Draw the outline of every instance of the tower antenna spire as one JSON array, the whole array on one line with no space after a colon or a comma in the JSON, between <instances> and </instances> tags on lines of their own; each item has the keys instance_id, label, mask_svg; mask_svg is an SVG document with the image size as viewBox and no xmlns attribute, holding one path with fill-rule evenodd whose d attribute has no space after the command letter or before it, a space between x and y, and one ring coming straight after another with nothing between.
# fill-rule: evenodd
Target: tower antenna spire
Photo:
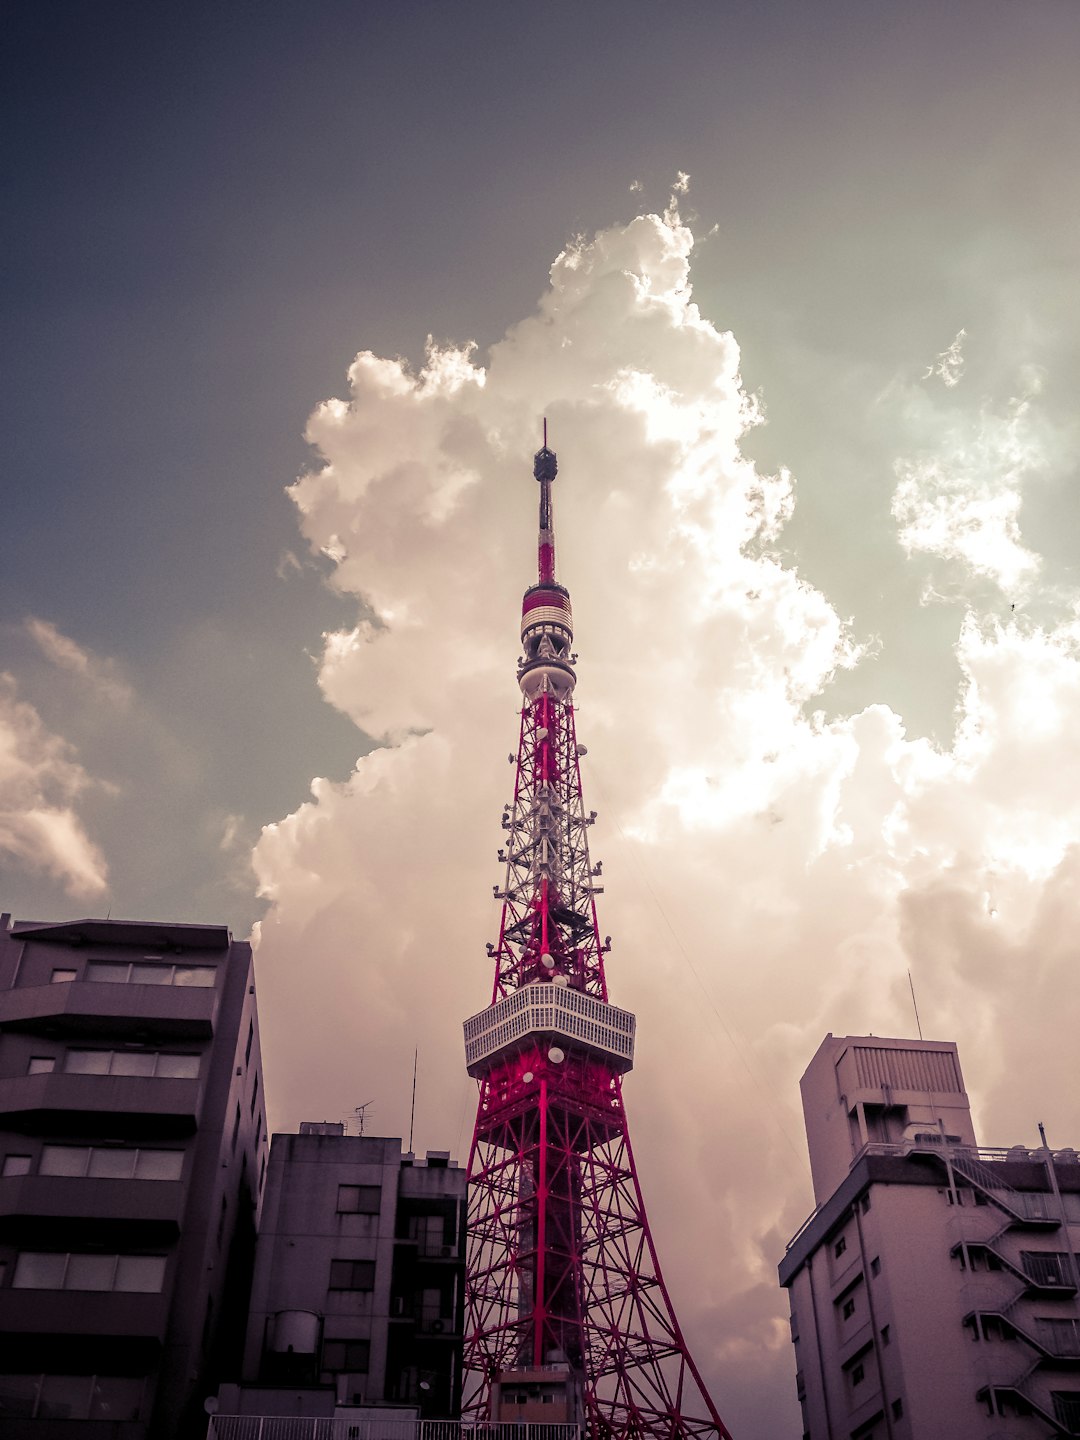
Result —
<instances>
[{"instance_id":1,"label":"tower antenna spire","mask_svg":"<svg viewBox=\"0 0 1080 1440\"><path fill-rule=\"evenodd\" d=\"M622 1077L633 1067L635 1016L609 1003L596 905L600 865L589 862L588 831L597 815L584 809L574 711L573 627L569 591L555 579L550 487L558 471L544 421L544 444L533 460L540 494L539 579L523 595L518 681L523 697L514 797L503 813L505 881L494 889L502 904L491 1005L465 1022L466 1067L479 1084L478 1112L470 1154L463 1417L476 1422L520 1420L532 1394L552 1399L544 1420L583 1425L586 1440L731 1440L686 1346L660 1270L636 1171L622 1095Z\"/></svg>"}]
</instances>

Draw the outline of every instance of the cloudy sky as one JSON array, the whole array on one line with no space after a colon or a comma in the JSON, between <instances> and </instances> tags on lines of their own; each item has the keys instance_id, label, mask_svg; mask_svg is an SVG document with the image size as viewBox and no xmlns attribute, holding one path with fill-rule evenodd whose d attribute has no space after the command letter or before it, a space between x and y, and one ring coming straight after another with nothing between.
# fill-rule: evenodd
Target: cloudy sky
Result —
<instances>
[{"instance_id":1,"label":"cloudy sky","mask_svg":"<svg viewBox=\"0 0 1080 1440\"><path fill-rule=\"evenodd\" d=\"M521 4L36 4L5 6L5 541L0 577L0 905L22 919L104 914L256 926L268 1097L277 1129L370 1104L370 1128L407 1134L413 1050L419 1048L416 1145L466 1151L475 1093L462 1068L459 1022L487 999L501 809L512 784L520 592L533 576L536 488L529 473L545 413L562 468L555 492L560 574L574 595L586 801L597 810L612 998L639 1014L639 1064L625 1087L646 1198L684 1326L736 1440L797 1435L794 1371L774 1265L812 1204L796 1081L825 1033L913 1034L910 970L927 1036L957 1039L984 1143L1080 1140L1074 1081L1080 899L1080 503L1077 481L1080 9L1074 0Z\"/></svg>"}]
</instances>

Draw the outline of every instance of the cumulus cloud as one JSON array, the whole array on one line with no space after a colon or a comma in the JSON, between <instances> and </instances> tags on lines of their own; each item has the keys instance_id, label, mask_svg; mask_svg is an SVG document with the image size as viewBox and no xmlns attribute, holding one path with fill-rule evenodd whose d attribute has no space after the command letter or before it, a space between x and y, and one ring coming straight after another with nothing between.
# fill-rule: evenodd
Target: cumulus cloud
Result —
<instances>
[{"instance_id":1,"label":"cumulus cloud","mask_svg":"<svg viewBox=\"0 0 1080 1440\"><path fill-rule=\"evenodd\" d=\"M1043 436L1034 408L1035 394L1028 392L1013 399L1002 410L985 403L974 416L958 409L944 418L931 446L916 454L901 457L895 462L896 483L891 510L899 525L899 541L910 552L922 552L958 565L964 574L991 581L1008 596L1025 595L1041 571L1040 557L1023 544L1019 522L1026 483L1046 466Z\"/></svg>"},{"instance_id":2,"label":"cumulus cloud","mask_svg":"<svg viewBox=\"0 0 1080 1440\"><path fill-rule=\"evenodd\" d=\"M101 851L88 836L72 804L91 781L74 756L73 748L61 737L47 730L34 706L18 698L14 677L0 673L0 851L21 868L47 873L61 883L69 895L80 898L96 897L106 889L107 868Z\"/></svg>"},{"instance_id":3,"label":"cumulus cloud","mask_svg":"<svg viewBox=\"0 0 1080 1440\"><path fill-rule=\"evenodd\" d=\"M349 397L325 402L307 432L321 461L292 488L307 546L334 559L333 586L357 600L356 624L326 637L319 678L325 696L377 742L345 783L314 780L310 801L262 833L253 861L269 910L259 928L260 1004L278 1075L270 1097L285 1125L375 1097L382 1125L407 1130L412 1054L419 1047L418 1144L467 1149L476 1090L463 1074L458 1021L487 1001L496 910L489 899L519 701L513 677L521 590L533 578L536 493L529 468L545 414L562 469L555 490L559 572L573 594L580 681L576 698L587 802L600 810L593 848L605 861L600 923L616 937L608 968L613 999L639 1013L639 1062L625 1089L646 1198L681 1318L729 1426L752 1440L793 1430L793 1366L774 1266L810 1202L796 1080L825 1032L911 1033L907 969L913 970L928 1033L957 1039L990 1141L1028 1139L1030 1116L1007 1075L1050 1012L1065 1016L1080 998L1065 936L1075 926L1080 852L1079 760L1080 646L1073 616L1044 631L970 613L957 632L957 729L947 751L906 735L902 718L882 704L826 723L814 698L863 653L831 604L775 551L796 497L789 473L760 474L741 449L761 410L740 382L738 344L699 312L689 281L694 236L672 210L573 241L552 264L550 289L480 364L474 348L430 345L420 370L363 351L349 370ZM988 480L967 439L899 469L901 538L1003 583L1033 571L1002 510L976 544L969 493ZM994 455L993 496L1020 495L1025 418L1021 410L986 421L983 459ZM1069 1093L1072 1043L1040 1049L1041 1084Z\"/></svg>"}]
</instances>

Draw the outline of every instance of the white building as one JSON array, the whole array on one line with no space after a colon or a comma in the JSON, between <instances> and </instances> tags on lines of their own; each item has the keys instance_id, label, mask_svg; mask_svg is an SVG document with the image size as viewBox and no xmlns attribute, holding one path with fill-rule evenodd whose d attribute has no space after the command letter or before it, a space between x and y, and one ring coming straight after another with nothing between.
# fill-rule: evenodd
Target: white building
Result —
<instances>
[{"instance_id":1,"label":"white building","mask_svg":"<svg viewBox=\"0 0 1080 1440\"><path fill-rule=\"evenodd\" d=\"M800 1082L817 1209L789 1244L780 1268L780 1283L788 1289L804 1434L811 1440L1000 1440L1080 1434L1080 1164L1075 1150L986 1150L977 1144L954 1043L828 1035Z\"/></svg>"}]
</instances>

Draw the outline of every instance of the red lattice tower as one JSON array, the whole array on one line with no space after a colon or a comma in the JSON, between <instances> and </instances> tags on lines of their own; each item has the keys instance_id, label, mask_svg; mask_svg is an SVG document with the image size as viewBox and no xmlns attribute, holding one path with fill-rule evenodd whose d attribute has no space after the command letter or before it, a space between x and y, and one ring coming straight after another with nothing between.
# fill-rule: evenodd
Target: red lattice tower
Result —
<instances>
[{"instance_id":1,"label":"red lattice tower","mask_svg":"<svg viewBox=\"0 0 1080 1440\"><path fill-rule=\"evenodd\" d=\"M474 1420L577 1421L592 1440L622 1437L729 1437L688 1351L657 1262L631 1148L620 1079L632 1067L635 1017L609 1001L595 903L601 866L590 864L587 834L596 814L584 810L572 699L575 682L570 593L555 580L551 487L558 468L546 441L533 462L540 489L539 579L524 595L518 678L523 695L514 798L503 814L505 882L494 890L502 905L491 1005L465 1023L467 1068L479 1082L479 1105L469 1164L469 1222L463 1415Z\"/></svg>"}]
</instances>

